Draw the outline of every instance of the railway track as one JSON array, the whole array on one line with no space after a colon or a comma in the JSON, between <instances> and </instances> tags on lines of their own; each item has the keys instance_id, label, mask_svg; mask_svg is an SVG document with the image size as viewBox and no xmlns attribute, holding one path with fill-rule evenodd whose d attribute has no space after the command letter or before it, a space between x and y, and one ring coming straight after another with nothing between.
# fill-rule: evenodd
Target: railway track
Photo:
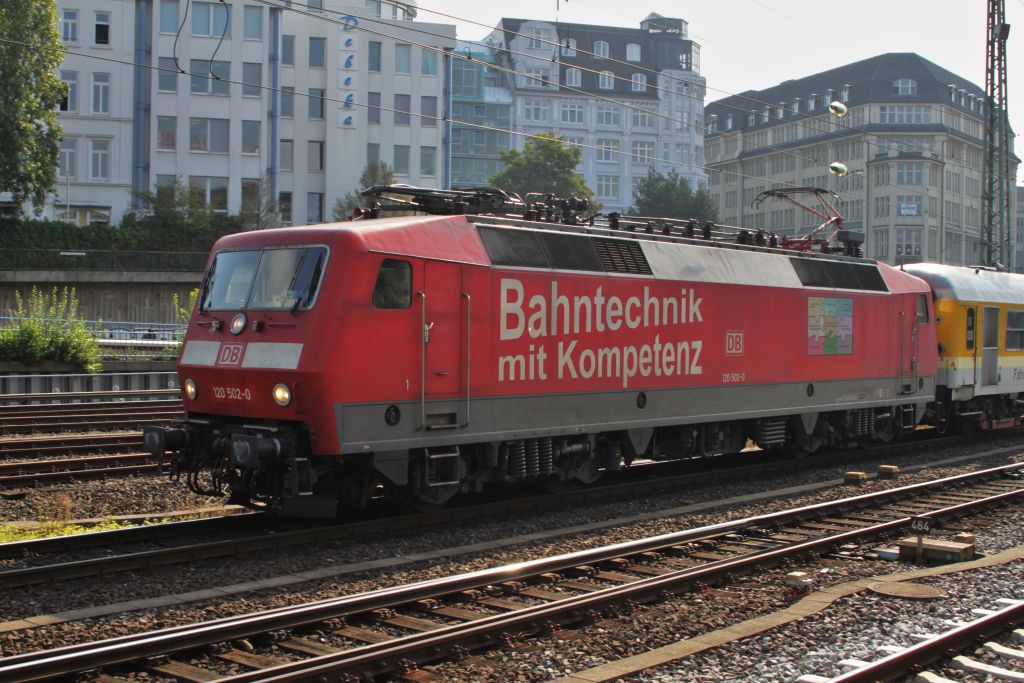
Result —
<instances>
[{"instance_id":1,"label":"railway track","mask_svg":"<svg viewBox=\"0 0 1024 683\"><path fill-rule=\"evenodd\" d=\"M594 620L609 610L629 610L645 603L677 598L697 587L728 582L732 577L800 557L830 553L839 546L872 544L890 536L908 533L913 519L926 514L936 525L1024 498L1023 464L1016 464L782 512L522 563L307 604L0 659L0 681L27 681L91 670L117 676L144 671L185 680L275 681L373 679L399 672L408 674L422 664ZM250 673L228 676L229 666L240 666Z\"/></svg>"},{"instance_id":2,"label":"railway track","mask_svg":"<svg viewBox=\"0 0 1024 683\"><path fill-rule=\"evenodd\" d=\"M415 529L448 525L485 518L500 518L532 511L648 495L661 491L684 490L711 483L805 470L808 462L782 459L761 453L733 459L729 468L714 467L705 460L708 470L679 474L660 464L634 468L620 473L621 479L596 486L562 492L557 495L515 496L498 502L447 508L429 513L399 514L371 510L372 519L327 526L320 526L255 535L248 533L242 537L137 551L126 549L140 537L133 528L5 544L0 544L0 557L31 557L33 565L0 571L0 586L18 587L105 575L157 566L167 566L202 559L212 559L286 547L335 541L340 539L392 534ZM814 459L816 466L826 467L848 461L849 453L836 453ZM80 559L84 550L102 546L106 554L100 557ZM927 441L930 447L959 443L957 436L948 439ZM59 555L48 561L47 555Z\"/></svg>"},{"instance_id":3,"label":"railway track","mask_svg":"<svg viewBox=\"0 0 1024 683\"><path fill-rule=\"evenodd\" d=\"M847 672L831 678L813 675L804 675L797 679L797 683L870 683L893 680L921 670L943 659L952 659L952 668L1005 680L1021 680L1024 674L977 661L970 656L981 643L983 651L1012 663L1024 660L1024 651L985 641L994 637L1003 636L1010 640L1012 630L1024 622L1024 601L1000 599L996 601L1000 608L994 610L984 609L974 610L982 615L977 619L960 625L941 634L926 634L920 642L908 648L888 648L893 651L887 656L873 662L845 661ZM953 682L935 673L918 677L936 683ZM1024 631L1017 631L1016 640L1024 643Z\"/></svg>"},{"instance_id":4,"label":"railway track","mask_svg":"<svg viewBox=\"0 0 1024 683\"><path fill-rule=\"evenodd\" d=\"M138 432L115 432L108 433L81 435L58 435L0 439L0 459L28 458L37 456L87 454L121 452L142 449L142 435Z\"/></svg>"},{"instance_id":5,"label":"railway track","mask_svg":"<svg viewBox=\"0 0 1024 683\"><path fill-rule=\"evenodd\" d=\"M35 486L70 481L127 476L134 474L156 473L161 469L156 457L149 453L120 453L122 454L48 460L9 462L0 462L0 489Z\"/></svg>"},{"instance_id":6,"label":"railway track","mask_svg":"<svg viewBox=\"0 0 1024 683\"><path fill-rule=\"evenodd\" d=\"M121 430L151 424L163 424L183 416L183 407L180 398L142 401L23 405L15 406L0 406L0 435L48 433L87 429L94 430L102 429Z\"/></svg>"}]
</instances>

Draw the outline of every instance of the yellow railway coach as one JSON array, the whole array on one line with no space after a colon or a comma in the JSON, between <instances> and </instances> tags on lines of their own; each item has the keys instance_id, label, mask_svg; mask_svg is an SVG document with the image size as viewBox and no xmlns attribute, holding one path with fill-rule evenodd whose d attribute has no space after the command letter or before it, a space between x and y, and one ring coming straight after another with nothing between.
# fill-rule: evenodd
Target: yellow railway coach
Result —
<instances>
[{"instance_id":1,"label":"yellow railway coach","mask_svg":"<svg viewBox=\"0 0 1024 683\"><path fill-rule=\"evenodd\" d=\"M960 267L928 263L905 265L905 270L929 283L933 295L939 358L934 421L940 428L957 427L992 429L1014 426L1021 409L1019 397L1024 390L1024 275L997 271L976 267Z\"/></svg>"}]
</instances>

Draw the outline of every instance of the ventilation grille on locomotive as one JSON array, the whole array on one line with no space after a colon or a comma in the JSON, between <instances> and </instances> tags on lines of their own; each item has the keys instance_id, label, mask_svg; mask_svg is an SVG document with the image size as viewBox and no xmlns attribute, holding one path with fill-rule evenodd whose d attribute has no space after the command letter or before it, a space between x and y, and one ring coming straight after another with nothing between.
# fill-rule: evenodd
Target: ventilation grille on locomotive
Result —
<instances>
[{"instance_id":1,"label":"ventilation grille on locomotive","mask_svg":"<svg viewBox=\"0 0 1024 683\"><path fill-rule=\"evenodd\" d=\"M492 262L496 265L547 268L582 271L642 274L653 274L640 244L635 241L593 237L561 233L478 226L482 242Z\"/></svg>"},{"instance_id":2,"label":"ventilation grille on locomotive","mask_svg":"<svg viewBox=\"0 0 1024 683\"><path fill-rule=\"evenodd\" d=\"M793 257L790 261L802 284L809 287L819 287L887 292L888 289L876 265L831 261L819 258Z\"/></svg>"}]
</instances>

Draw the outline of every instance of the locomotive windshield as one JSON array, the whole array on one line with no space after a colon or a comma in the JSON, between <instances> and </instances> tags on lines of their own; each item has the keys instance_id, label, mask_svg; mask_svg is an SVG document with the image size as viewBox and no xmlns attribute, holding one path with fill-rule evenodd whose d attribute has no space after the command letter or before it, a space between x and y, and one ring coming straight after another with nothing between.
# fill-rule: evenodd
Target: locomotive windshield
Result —
<instances>
[{"instance_id":1,"label":"locomotive windshield","mask_svg":"<svg viewBox=\"0 0 1024 683\"><path fill-rule=\"evenodd\" d=\"M324 247L290 247L286 248L270 248L259 250L222 252L217 254L203 284L200 310L275 309L289 309L293 312L300 308L308 308L314 301L327 254Z\"/></svg>"}]
</instances>

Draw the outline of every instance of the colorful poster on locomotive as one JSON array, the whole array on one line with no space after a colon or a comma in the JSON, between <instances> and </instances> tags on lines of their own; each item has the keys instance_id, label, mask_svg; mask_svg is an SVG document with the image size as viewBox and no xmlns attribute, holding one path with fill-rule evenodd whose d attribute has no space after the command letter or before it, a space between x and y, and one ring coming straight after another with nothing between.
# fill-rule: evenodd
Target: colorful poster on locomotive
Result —
<instances>
[{"instance_id":1,"label":"colorful poster on locomotive","mask_svg":"<svg viewBox=\"0 0 1024 683\"><path fill-rule=\"evenodd\" d=\"M853 353L853 300L848 298L810 297L808 301L808 355L849 355Z\"/></svg>"}]
</instances>

